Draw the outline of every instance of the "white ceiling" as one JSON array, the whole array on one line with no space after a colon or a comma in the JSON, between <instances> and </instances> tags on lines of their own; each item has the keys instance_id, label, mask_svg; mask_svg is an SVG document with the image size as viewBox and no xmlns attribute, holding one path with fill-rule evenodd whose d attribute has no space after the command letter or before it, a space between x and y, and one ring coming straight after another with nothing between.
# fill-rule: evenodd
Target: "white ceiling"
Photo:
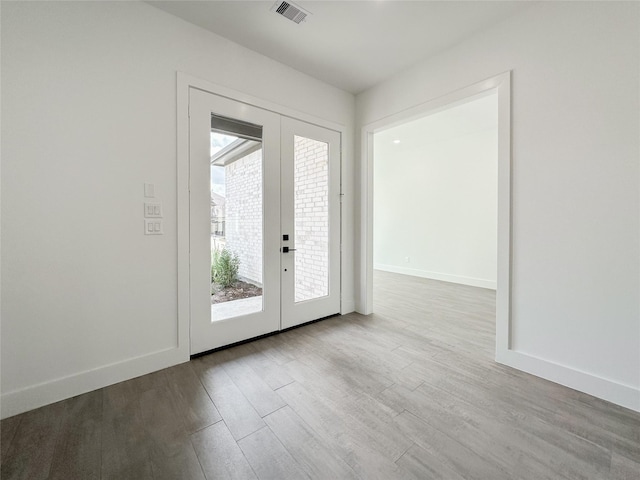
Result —
<instances>
[{"instance_id":1,"label":"white ceiling","mask_svg":"<svg viewBox=\"0 0 640 480\"><path fill-rule=\"evenodd\" d=\"M229 39L237 43L351 93L358 93L415 64L530 6L533 2L511 1L412 1L388 0L358 1L294 1L298 5L311 13L307 20L299 25L271 11L274 1L148 1L149 4Z\"/></svg>"}]
</instances>

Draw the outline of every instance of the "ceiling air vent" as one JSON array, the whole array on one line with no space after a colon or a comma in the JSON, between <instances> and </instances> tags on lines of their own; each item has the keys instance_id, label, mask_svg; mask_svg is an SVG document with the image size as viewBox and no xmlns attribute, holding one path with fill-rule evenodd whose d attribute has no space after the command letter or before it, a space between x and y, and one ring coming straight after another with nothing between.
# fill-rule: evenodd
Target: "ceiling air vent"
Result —
<instances>
[{"instance_id":1,"label":"ceiling air vent","mask_svg":"<svg viewBox=\"0 0 640 480\"><path fill-rule=\"evenodd\" d=\"M292 21L300 25L310 13L291 3L284 1L278 1L273 5L272 11L274 11L278 14L283 16Z\"/></svg>"}]
</instances>

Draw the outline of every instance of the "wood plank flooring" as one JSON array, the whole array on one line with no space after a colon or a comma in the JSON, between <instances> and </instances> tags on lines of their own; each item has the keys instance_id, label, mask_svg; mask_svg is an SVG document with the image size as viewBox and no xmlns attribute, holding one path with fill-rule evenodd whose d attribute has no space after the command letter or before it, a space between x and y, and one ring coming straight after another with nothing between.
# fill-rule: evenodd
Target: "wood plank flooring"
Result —
<instances>
[{"instance_id":1,"label":"wood plank flooring","mask_svg":"<svg viewBox=\"0 0 640 480\"><path fill-rule=\"evenodd\" d=\"M452 480L549 479L640 480L640 414L595 398L494 363L494 297L493 291L376 271L374 316L353 314L330 319L193 360L187 363L83 395L1 421L1 479L120 479L443 479Z\"/></svg>"}]
</instances>

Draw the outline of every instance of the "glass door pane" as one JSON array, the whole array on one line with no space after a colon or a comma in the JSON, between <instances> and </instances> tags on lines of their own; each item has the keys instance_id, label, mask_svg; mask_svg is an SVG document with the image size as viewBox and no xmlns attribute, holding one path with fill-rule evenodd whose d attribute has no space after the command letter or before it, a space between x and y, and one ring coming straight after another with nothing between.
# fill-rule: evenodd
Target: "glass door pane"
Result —
<instances>
[{"instance_id":1,"label":"glass door pane","mask_svg":"<svg viewBox=\"0 0 640 480\"><path fill-rule=\"evenodd\" d=\"M294 135L294 213L295 217L294 238L296 247L295 262L295 303L326 296L329 292L328 243L329 220L328 197L328 171L329 147L327 143L302 136Z\"/></svg>"},{"instance_id":2,"label":"glass door pane","mask_svg":"<svg viewBox=\"0 0 640 480\"><path fill-rule=\"evenodd\" d=\"M211 321L213 322L262 311L263 261L263 187L262 127L255 126L253 136L242 135L227 118L225 125L218 125L220 117L212 117L211 147Z\"/></svg>"}]
</instances>

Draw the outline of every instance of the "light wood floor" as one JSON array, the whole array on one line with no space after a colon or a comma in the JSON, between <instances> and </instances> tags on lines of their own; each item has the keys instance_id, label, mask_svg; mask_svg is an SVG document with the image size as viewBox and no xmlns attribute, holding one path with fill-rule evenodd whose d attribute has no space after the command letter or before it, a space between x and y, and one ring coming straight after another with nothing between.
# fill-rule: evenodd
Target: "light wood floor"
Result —
<instances>
[{"instance_id":1,"label":"light wood floor","mask_svg":"<svg viewBox=\"0 0 640 480\"><path fill-rule=\"evenodd\" d=\"M355 314L330 319L194 360L189 363L112 386L4 420L1 424L2 479L263 479L483 479L640 479L640 414L494 363L494 293L487 290L379 272L376 276L376 314L366 317Z\"/></svg>"}]
</instances>

